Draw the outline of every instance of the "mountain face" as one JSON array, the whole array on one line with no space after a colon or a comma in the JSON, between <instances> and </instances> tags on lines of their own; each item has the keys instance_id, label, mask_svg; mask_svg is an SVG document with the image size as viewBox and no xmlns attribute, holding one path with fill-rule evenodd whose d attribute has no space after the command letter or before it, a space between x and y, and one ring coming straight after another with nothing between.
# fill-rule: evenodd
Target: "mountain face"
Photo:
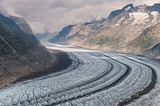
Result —
<instances>
[{"instance_id":1,"label":"mountain face","mask_svg":"<svg viewBox=\"0 0 160 106\"><path fill-rule=\"evenodd\" d=\"M33 72L40 72L45 70L51 67L56 63L56 59L54 55L50 55L52 54L43 46L41 44L34 34L33 33L30 27L23 18L11 17L6 17L1 14L0 15L0 88L3 87L11 82L15 81L16 80L21 77L31 74Z\"/></svg>"},{"instance_id":2,"label":"mountain face","mask_svg":"<svg viewBox=\"0 0 160 106\"><path fill-rule=\"evenodd\" d=\"M74 26L69 25L69 26L64 28L56 37L50 40L52 42L64 43L93 49L97 49L111 51L130 53L142 54L143 51L147 50L155 45L159 42L159 38L157 34L157 36L153 35L152 31L154 31L154 27L160 23L160 4L155 4L152 6L142 5L134 7L133 4L128 4L130 5L127 5L121 9L120 10L112 11L108 17L108 18L95 22L91 23L74 25Z\"/></svg>"},{"instance_id":3,"label":"mountain face","mask_svg":"<svg viewBox=\"0 0 160 106\"><path fill-rule=\"evenodd\" d=\"M9 16L9 18L13 20L19 27L21 30L22 31L26 33L30 33L33 34L33 32L30 26L26 21L24 21L26 20L21 17L19 17Z\"/></svg>"},{"instance_id":4,"label":"mountain face","mask_svg":"<svg viewBox=\"0 0 160 106\"><path fill-rule=\"evenodd\" d=\"M157 24L153 26L149 27L144 31L143 32L139 37L140 38L135 39L135 41L135 42L140 43L143 41L144 42L143 45L142 45L138 47L143 47L148 48L144 50L141 54L151 57L156 57L154 58L160 59L160 23L158 24ZM134 41L130 43L132 44L135 46L137 45L134 43L133 43Z\"/></svg>"},{"instance_id":5,"label":"mountain face","mask_svg":"<svg viewBox=\"0 0 160 106\"><path fill-rule=\"evenodd\" d=\"M74 25L70 25L66 27L60 32L59 32L58 36L54 37L54 40L52 40L53 43L58 42L64 41L67 40L66 37L70 32Z\"/></svg>"}]
</instances>

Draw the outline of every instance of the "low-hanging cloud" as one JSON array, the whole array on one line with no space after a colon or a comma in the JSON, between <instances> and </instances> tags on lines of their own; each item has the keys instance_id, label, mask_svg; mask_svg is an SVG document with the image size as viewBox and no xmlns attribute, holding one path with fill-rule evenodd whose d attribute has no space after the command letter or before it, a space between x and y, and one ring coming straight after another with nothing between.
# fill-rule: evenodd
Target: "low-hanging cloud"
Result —
<instances>
[{"instance_id":1,"label":"low-hanging cloud","mask_svg":"<svg viewBox=\"0 0 160 106\"><path fill-rule=\"evenodd\" d=\"M3 0L2 2L2 6L4 7L8 14L16 16L21 16L27 20L35 33L43 33L47 30L54 32L55 31L60 30L65 26L69 25L70 24L75 24L89 22L99 20L102 18L107 18L111 11L122 8L124 6L130 3L132 3L135 5L141 5L143 4L152 5L156 2L160 2L160 0Z\"/></svg>"},{"instance_id":2,"label":"low-hanging cloud","mask_svg":"<svg viewBox=\"0 0 160 106\"><path fill-rule=\"evenodd\" d=\"M1 0L0 3L0 13L6 16L8 16L8 14L5 8L1 5L4 0Z\"/></svg>"}]
</instances>

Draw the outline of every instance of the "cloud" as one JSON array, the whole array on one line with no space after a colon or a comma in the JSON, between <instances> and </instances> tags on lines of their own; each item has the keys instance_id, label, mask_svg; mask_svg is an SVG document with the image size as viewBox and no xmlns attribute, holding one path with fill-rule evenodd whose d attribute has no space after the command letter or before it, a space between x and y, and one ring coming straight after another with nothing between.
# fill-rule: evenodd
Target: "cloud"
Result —
<instances>
[{"instance_id":1,"label":"cloud","mask_svg":"<svg viewBox=\"0 0 160 106\"><path fill-rule=\"evenodd\" d=\"M156 2L160 2L160 0L3 0L2 5L7 11L9 15L21 16L27 20L30 23L34 33L40 32L44 32L46 29L54 32L55 31L60 30L65 26L71 24L75 24L89 22L97 20L99 20L102 18L107 18L111 11L118 9L119 9L130 3L132 3L135 5L144 5L142 4L152 5Z\"/></svg>"},{"instance_id":2,"label":"cloud","mask_svg":"<svg viewBox=\"0 0 160 106\"><path fill-rule=\"evenodd\" d=\"M147 4L149 6L151 6L155 4L156 3L160 3L160 0L135 0L135 5L139 5L142 4L140 5Z\"/></svg>"},{"instance_id":3,"label":"cloud","mask_svg":"<svg viewBox=\"0 0 160 106\"><path fill-rule=\"evenodd\" d=\"M29 24L32 28L33 31L34 29L34 33L45 33L45 25L39 22L35 21L36 22L28 22Z\"/></svg>"},{"instance_id":4,"label":"cloud","mask_svg":"<svg viewBox=\"0 0 160 106\"><path fill-rule=\"evenodd\" d=\"M8 16L8 14L6 10L2 5L2 2L5 0L1 0L0 3L0 13L6 16Z\"/></svg>"}]
</instances>

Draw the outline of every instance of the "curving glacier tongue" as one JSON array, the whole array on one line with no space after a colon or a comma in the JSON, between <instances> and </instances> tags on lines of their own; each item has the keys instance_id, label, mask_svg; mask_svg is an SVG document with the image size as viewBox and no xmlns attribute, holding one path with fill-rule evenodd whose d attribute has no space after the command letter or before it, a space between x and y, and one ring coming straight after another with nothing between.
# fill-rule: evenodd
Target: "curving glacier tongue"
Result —
<instances>
[{"instance_id":1,"label":"curving glacier tongue","mask_svg":"<svg viewBox=\"0 0 160 106\"><path fill-rule=\"evenodd\" d=\"M44 43L45 46L51 49L57 49L62 50L67 52L72 60L71 66L66 69L62 70L59 72L53 73L46 76L41 77L20 82L18 82L0 90L0 105L4 106L9 105L60 105L64 106L76 105L80 106L81 105L85 105L89 106L94 104L95 105L106 105L104 106L112 105L116 105L120 102L127 99L132 98L130 97L138 92L142 91L149 86L153 79L152 77L153 71L151 67L137 60L133 57L127 56L129 55L124 54L109 52L96 51L84 49L77 47L66 45L60 45L46 42L48 43ZM154 65L151 66L154 67Z\"/></svg>"}]
</instances>

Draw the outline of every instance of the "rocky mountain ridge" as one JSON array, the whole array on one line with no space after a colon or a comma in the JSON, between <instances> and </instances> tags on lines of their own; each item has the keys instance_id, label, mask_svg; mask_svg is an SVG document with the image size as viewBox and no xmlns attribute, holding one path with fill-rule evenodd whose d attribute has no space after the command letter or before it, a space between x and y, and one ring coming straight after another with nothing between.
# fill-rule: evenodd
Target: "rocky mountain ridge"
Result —
<instances>
[{"instance_id":1,"label":"rocky mountain ridge","mask_svg":"<svg viewBox=\"0 0 160 106\"><path fill-rule=\"evenodd\" d=\"M19 27L22 31L26 33L30 33L33 34L33 32L30 26L25 20L25 19L21 17L9 16L9 18L13 20Z\"/></svg>"},{"instance_id":2,"label":"rocky mountain ridge","mask_svg":"<svg viewBox=\"0 0 160 106\"><path fill-rule=\"evenodd\" d=\"M144 51L145 51L157 44L158 44L159 40L152 40L152 43L148 43L147 39L144 43L143 45L142 42L144 40L140 41L135 40L137 39L145 33L151 30L147 30L147 28L158 25L160 22L160 4L155 4L152 6L143 5L137 6L134 7L133 4L128 4L121 9L119 10L112 11L108 17L108 18L92 23L85 24L71 25L70 25L66 27L54 38L49 41L54 42L62 43L69 44L70 44L87 48L104 50L111 51L140 54L145 54ZM135 42L133 43L141 42L140 44L136 46L131 43ZM147 42L146 46L141 46L146 44L145 43L145 42ZM151 35L152 33L150 34L151 38L154 35ZM150 40L149 36L148 40ZM154 31L153 29L151 32ZM159 39L159 37L156 38ZM153 57L155 56L150 56Z\"/></svg>"}]
</instances>

